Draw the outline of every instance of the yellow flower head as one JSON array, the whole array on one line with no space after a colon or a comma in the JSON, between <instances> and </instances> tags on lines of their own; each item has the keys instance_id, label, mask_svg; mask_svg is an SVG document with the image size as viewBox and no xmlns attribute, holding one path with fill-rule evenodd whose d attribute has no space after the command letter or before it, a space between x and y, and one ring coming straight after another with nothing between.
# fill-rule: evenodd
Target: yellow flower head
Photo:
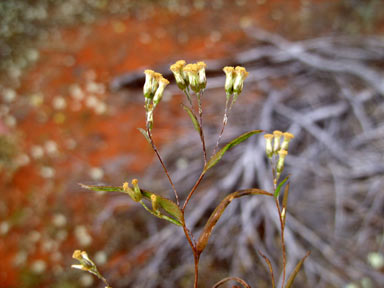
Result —
<instances>
[{"instance_id":1,"label":"yellow flower head","mask_svg":"<svg viewBox=\"0 0 384 288\"><path fill-rule=\"evenodd\" d=\"M231 66L227 66L223 68L223 70L226 75L225 88L226 93L227 91L227 95L232 93L233 91L233 87L235 76L235 68Z\"/></svg>"},{"instance_id":2,"label":"yellow flower head","mask_svg":"<svg viewBox=\"0 0 384 288\"><path fill-rule=\"evenodd\" d=\"M273 134L275 138L274 139L274 149L273 147L274 153L277 153L279 151L280 147L281 137L283 134L284 133L278 130L274 130L276 131L273 131Z\"/></svg>"},{"instance_id":3,"label":"yellow flower head","mask_svg":"<svg viewBox=\"0 0 384 288\"><path fill-rule=\"evenodd\" d=\"M82 259L81 255L81 251L79 250L75 250L73 253L72 257L77 260L78 260Z\"/></svg>"},{"instance_id":4,"label":"yellow flower head","mask_svg":"<svg viewBox=\"0 0 384 288\"><path fill-rule=\"evenodd\" d=\"M284 132L283 135L284 135L284 139L290 140L294 138L294 135L288 132Z\"/></svg>"},{"instance_id":5,"label":"yellow flower head","mask_svg":"<svg viewBox=\"0 0 384 288\"><path fill-rule=\"evenodd\" d=\"M283 134L284 133L278 130L274 130L276 131L273 131L273 135L276 137L281 137Z\"/></svg>"},{"instance_id":6,"label":"yellow flower head","mask_svg":"<svg viewBox=\"0 0 384 288\"><path fill-rule=\"evenodd\" d=\"M187 85L186 80L184 76L183 68L186 64L187 63L183 60L179 60L174 64L170 66L170 70L173 72L176 82L176 83L181 90L183 90L185 89Z\"/></svg>"},{"instance_id":7,"label":"yellow flower head","mask_svg":"<svg viewBox=\"0 0 384 288\"><path fill-rule=\"evenodd\" d=\"M265 134L264 137L266 142L265 143L265 147L266 155L270 158L272 157L273 153L272 140L274 136L271 134Z\"/></svg>"},{"instance_id":8,"label":"yellow flower head","mask_svg":"<svg viewBox=\"0 0 384 288\"><path fill-rule=\"evenodd\" d=\"M247 78L248 74L248 73L244 67L237 66L235 69L235 73L236 75L233 86L233 89L236 94L240 94L242 92L244 80Z\"/></svg>"}]
</instances>

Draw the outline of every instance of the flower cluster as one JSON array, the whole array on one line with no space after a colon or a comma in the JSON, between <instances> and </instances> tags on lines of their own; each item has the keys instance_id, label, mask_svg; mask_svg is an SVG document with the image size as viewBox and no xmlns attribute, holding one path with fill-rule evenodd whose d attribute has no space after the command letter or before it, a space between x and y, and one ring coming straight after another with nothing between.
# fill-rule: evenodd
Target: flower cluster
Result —
<instances>
[{"instance_id":1,"label":"flower cluster","mask_svg":"<svg viewBox=\"0 0 384 288\"><path fill-rule=\"evenodd\" d=\"M106 288L110 288L106 280L99 272L97 268L95 263L89 258L87 252L78 250L75 250L72 257L80 262L80 264L75 264L71 266L72 268L81 270L86 271L94 275L100 279L106 284Z\"/></svg>"},{"instance_id":2,"label":"flower cluster","mask_svg":"<svg viewBox=\"0 0 384 288\"><path fill-rule=\"evenodd\" d=\"M288 147L290 142L294 137L294 135L288 132L283 132L276 130L271 134L264 134L265 142L265 148L268 158L272 160L274 155L278 156L277 163L275 167L276 175L275 180L277 181L283 171L284 167L284 163L285 159L288 154Z\"/></svg>"},{"instance_id":3,"label":"flower cluster","mask_svg":"<svg viewBox=\"0 0 384 288\"><path fill-rule=\"evenodd\" d=\"M205 62L200 62L187 64L184 60L179 60L174 64L170 66L170 69L174 75L177 84L179 88L183 91L189 88L196 93L197 93L206 88L206 84L207 82L205 70L206 66Z\"/></svg>"},{"instance_id":4,"label":"flower cluster","mask_svg":"<svg viewBox=\"0 0 384 288\"><path fill-rule=\"evenodd\" d=\"M160 73L155 72L152 70L145 70L145 83L143 88L143 92L145 99L145 106L147 118L146 121L148 129L152 129L153 123L153 112L155 108L161 100L163 96L165 88L169 83L169 81L163 77Z\"/></svg>"},{"instance_id":5,"label":"flower cluster","mask_svg":"<svg viewBox=\"0 0 384 288\"><path fill-rule=\"evenodd\" d=\"M224 73L226 74L225 89L228 99L230 95L234 94L233 103L237 100L238 95L242 92L243 86L243 84L248 75L248 73L244 67L237 66L236 68L235 68L231 66L227 66L223 68Z\"/></svg>"},{"instance_id":6,"label":"flower cluster","mask_svg":"<svg viewBox=\"0 0 384 288\"><path fill-rule=\"evenodd\" d=\"M135 202L139 202L142 198L143 197L140 189L138 184L138 180L137 179L133 179L132 181L133 189L130 187L128 182L125 182L123 185L123 191L129 195Z\"/></svg>"}]
</instances>

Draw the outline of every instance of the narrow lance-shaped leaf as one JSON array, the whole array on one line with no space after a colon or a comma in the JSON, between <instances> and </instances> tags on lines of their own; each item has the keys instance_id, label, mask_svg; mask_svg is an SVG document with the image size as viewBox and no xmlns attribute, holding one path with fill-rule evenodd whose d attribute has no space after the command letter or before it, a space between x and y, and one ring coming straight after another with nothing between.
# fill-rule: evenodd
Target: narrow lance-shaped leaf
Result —
<instances>
[{"instance_id":1,"label":"narrow lance-shaped leaf","mask_svg":"<svg viewBox=\"0 0 384 288\"><path fill-rule=\"evenodd\" d=\"M197 118L193 112L190 108L182 104L183 108L188 114L192 121L194 127L196 131L200 134L201 132L201 128L199 122Z\"/></svg>"},{"instance_id":2,"label":"narrow lance-shaped leaf","mask_svg":"<svg viewBox=\"0 0 384 288\"><path fill-rule=\"evenodd\" d=\"M306 259L310 254L310 252L309 250L306 254L299 262L296 266L294 270L291 274L289 278L285 287L285 288L289 288L292 287L293 281L294 283L295 278L300 270L301 268L301 267Z\"/></svg>"},{"instance_id":3,"label":"narrow lance-shaped leaf","mask_svg":"<svg viewBox=\"0 0 384 288\"><path fill-rule=\"evenodd\" d=\"M211 157L204 168L203 173L204 173L215 165L217 164L217 163L222 157L225 153L227 151L234 146L235 146L241 143L246 140L253 135L263 132L263 130L254 130L243 134L233 140L224 146L224 147Z\"/></svg>"},{"instance_id":4,"label":"narrow lance-shaped leaf","mask_svg":"<svg viewBox=\"0 0 384 288\"><path fill-rule=\"evenodd\" d=\"M83 188L94 191L111 192L124 192L122 186L104 186L94 185L80 184L82 183L78 184Z\"/></svg>"},{"instance_id":5,"label":"narrow lance-shaped leaf","mask_svg":"<svg viewBox=\"0 0 384 288\"><path fill-rule=\"evenodd\" d=\"M207 244L213 229L222 215L226 208L234 199L250 195L262 195L273 196L273 194L260 189L252 188L254 189L241 190L230 194L222 200L220 204L214 210L208 220L197 242L196 247L198 253L201 254L205 248Z\"/></svg>"},{"instance_id":6,"label":"narrow lance-shaped leaf","mask_svg":"<svg viewBox=\"0 0 384 288\"><path fill-rule=\"evenodd\" d=\"M142 128L137 128L145 138L150 145L151 145L151 141L147 133L147 131Z\"/></svg>"},{"instance_id":7,"label":"narrow lance-shaped leaf","mask_svg":"<svg viewBox=\"0 0 384 288\"><path fill-rule=\"evenodd\" d=\"M279 197L280 191L282 187L289 178L291 176L288 176L282 180L277 187L274 193L274 197L276 198Z\"/></svg>"},{"instance_id":8,"label":"narrow lance-shaped leaf","mask_svg":"<svg viewBox=\"0 0 384 288\"><path fill-rule=\"evenodd\" d=\"M271 276L272 288L275 288L275 282L274 275L271 262L270 261L268 257L263 254L259 249L258 252L262 257L265 261L267 265Z\"/></svg>"},{"instance_id":9,"label":"narrow lance-shaped leaf","mask_svg":"<svg viewBox=\"0 0 384 288\"><path fill-rule=\"evenodd\" d=\"M282 205L282 208L284 212L283 222L284 226L285 226L287 210L286 206L287 207L288 198L289 190L290 183L288 182L285 188L284 193Z\"/></svg>"}]
</instances>

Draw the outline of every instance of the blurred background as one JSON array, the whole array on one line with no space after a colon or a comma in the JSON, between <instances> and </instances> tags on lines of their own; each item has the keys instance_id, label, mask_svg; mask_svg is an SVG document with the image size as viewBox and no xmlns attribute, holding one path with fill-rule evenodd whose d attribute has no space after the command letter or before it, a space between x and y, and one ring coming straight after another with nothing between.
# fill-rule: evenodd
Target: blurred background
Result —
<instances>
[{"instance_id":1,"label":"blurred background","mask_svg":"<svg viewBox=\"0 0 384 288\"><path fill-rule=\"evenodd\" d=\"M139 178L142 187L173 199L171 190L149 145L136 129L145 125L142 90L144 68L151 68L164 74L172 82L155 113L154 136L182 198L186 197L202 166L199 138L179 103L186 100L178 90L168 69L169 65L180 59L207 62L208 86L203 98L205 130L208 148L213 150L223 115L225 99L223 66L242 65L250 72L242 94L231 113L223 142L251 129L282 130L295 134L286 169L292 176L286 231L289 273L308 249L312 252L295 283L295 287L383 287L384 279L384 195L383 191L384 153L384 2L380 0L238 0L234 1L216 0L66 0L2 0L0 7L0 287L43 287L66 288L104 286L90 275L70 269L72 252L76 249L86 250L113 287L192 287L194 260L181 230L151 216L125 196L115 193L103 194L82 190L77 183L119 185L133 178ZM272 201L258 196L233 202L224 213L200 261L200 287L209 287L226 276L240 276L254 287L270 287L268 270L257 252L258 248L270 258L278 280L281 267L278 219ZM214 208L227 194L243 188L256 187L271 190L271 176L264 153L263 136L257 136L227 154L206 178L186 212L187 223L197 235Z\"/></svg>"}]
</instances>

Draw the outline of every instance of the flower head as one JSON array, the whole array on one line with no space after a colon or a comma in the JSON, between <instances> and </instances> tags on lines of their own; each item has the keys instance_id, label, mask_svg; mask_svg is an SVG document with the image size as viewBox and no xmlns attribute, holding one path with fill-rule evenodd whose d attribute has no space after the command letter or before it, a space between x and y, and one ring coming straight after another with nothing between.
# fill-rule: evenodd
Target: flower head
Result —
<instances>
[{"instance_id":1,"label":"flower head","mask_svg":"<svg viewBox=\"0 0 384 288\"><path fill-rule=\"evenodd\" d=\"M198 71L198 65L196 64L187 64L183 69L183 70L188 78L188 81L191 88L194 92L199 92L200 90L199 80Z\"/></svg>"},{"instance_id":2,"label":"flower head","mask_svg":"<svg viewBox=\"0 0 384 288\"><path fill-rule=\"evenodd\" d=\"M164 92L164 91L166 87L169 83L169 81L163 77L162 76L159 80L158 88L157 89L154 96L153 101L155 107L161 100Z\"/></svg>"},{"instance_id":3,"label":"flower head","mask_svg":"<svg viewBox=\"0 0 384 288\"><path fill-rule=\"evenodd\" d=\"M267 156L270 158L272 157L274 151L273 150L272 144L272 140L274 136L271 134L266 134L264 135L265 141L265 146L266 144L265 148Z\"/></svg>"},{"instance_id":4,"label":"flower head","mask_svg":"<svg viewBox=\"0 0 384 288\"><path fill-rule=\"evenodd\" d=\"M207 65L206 64L206 63L201 61L196 63L197 67L198 76L198 80L200 87L200 89L205 89L206 87L207 80L206 77L205 69Z\"/></svg>"},{"instance_id":5,"label":"flower head","mask_svg":"<svg viewBox=\"0 0 384 288\"><path fill-rule=\"evenodd\" d=\"M233 86L233 89L235 93L239 94L242 92L244 80L246 79L249 73L248 73L244 67L237 66L235 69L235 73L236 75Z\"/></svg>"},{"instance_id":6,"label":"flower head","mask_svg":"<svg viewBox=\"0 0 384 288\"><path fill-rule=\"evenodd\" d=\"M184 77L183 72L183 68L186 64L187 63L183 60L179 60L174 64L170 66L170 69L174 75L176 82L176 83L181 90L183 90L187 87L187 83L185 78Z\"/></svg>"},{"instance_id":7,"label":"flower head","mask_svg":"<svg viewBox=\"0 0 384 288\"><path fill-rule=\"evenodd\" d=\"M289 142L294 138L294 135L288 132L284 132L283 134L284 138L283 142L281 146L282 151L283 150L287 150L288 151Z\"/></svg>"},{"instance_id":8,"label":"flower head","mask_svg":"<svg viewBox=\"0 0 384 288\"><path fill-rule=\"evenodd\" d=\"M151 98L154 96L152 91L156 89L155 72L152 70L146 70L144 71L145 77L145 81L143 89L143 93L145 98Z\"/></svg>"},{"instance_id":9,"label":"flower head","mask_svg":"<svg viewBox=\"0 0 384 288\"><path fill-rule=\"evenodd\" d=\"M228 95L232 94L233 90L233 86L235 78L235 68L230 66L227 66L223 68L223 70L226 75L225 88L226 93L227 91L227 95Z\"/></svg>"},{"instance_id":10,"label":"flower head","mask_svg":"<svg viewBox=\"0 0 384 288\"><path fill-rule=\"evenodd\" d=\"M284 133L278 130L274 130L276 131L273 131L274 139L274 148L273 146L274 153L277 153L279 151L280 147L281 137L283 134Z\"/></svg>"}]
</instances>

